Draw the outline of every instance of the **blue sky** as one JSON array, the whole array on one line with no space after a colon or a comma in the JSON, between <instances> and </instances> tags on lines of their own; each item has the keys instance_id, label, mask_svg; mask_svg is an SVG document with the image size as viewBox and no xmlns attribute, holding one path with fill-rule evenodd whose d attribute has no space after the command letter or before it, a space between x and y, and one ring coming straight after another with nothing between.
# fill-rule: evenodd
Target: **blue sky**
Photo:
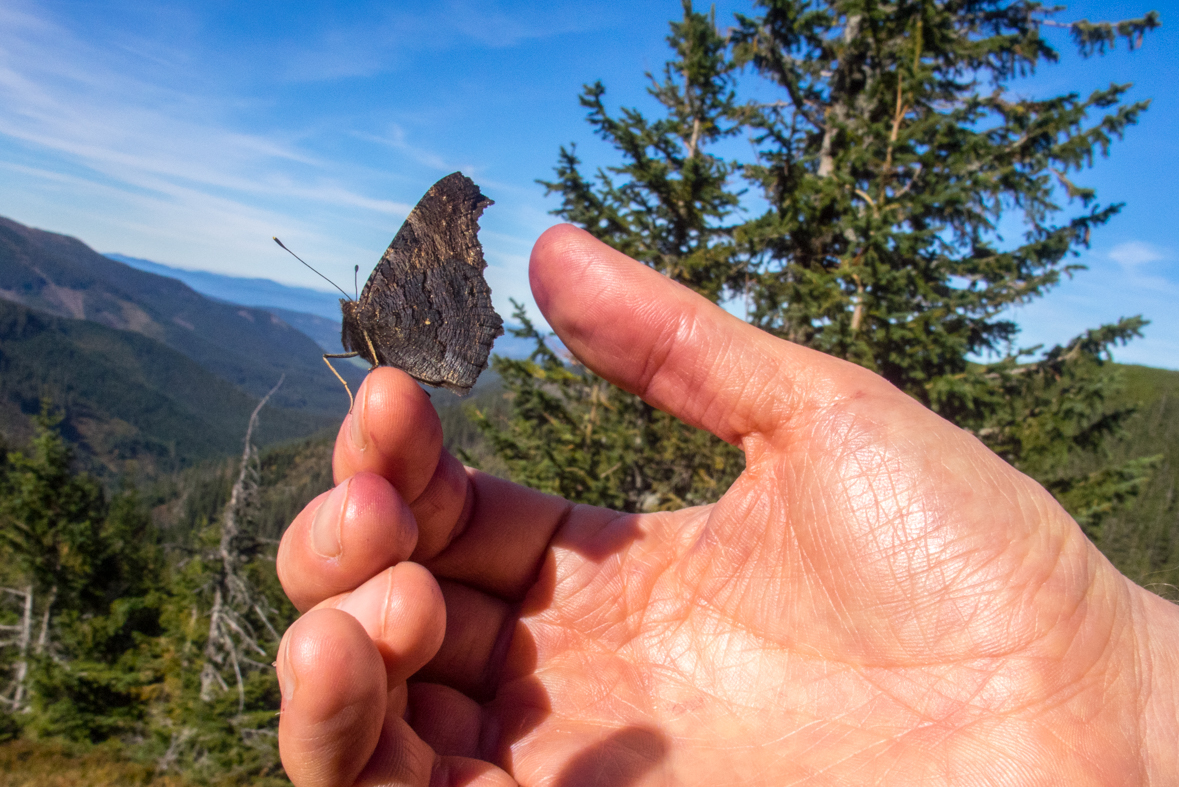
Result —
<instances>
[{"instance_id":1,"label":"blue sky","mask_svg":"<svg viewBox=\"0 0 1179 787\"><path fill-rule=\"evenodd\" d=\"M26 224L77 236L100 251L118 252L178 267L277 280L321 289L326 286L272 244L274 234L349 290L353 263L370 270L414 202L435 179L458 168L471 175L496 202L482 221L491 284L500 313L510 312L509 297L530 302L526 278L527 255L536 236L555 221L536 178L549 178L559 145L576 142L588 162L610 163L609 151L591 136L576 98L582 84L601 78L611 105L649 106L643 72L658 70L666 58L667 21L680 16L679 2L251 2L105 2L4 0L0 5L0 213ZM1091 266L1040 303L1017 310L1024 344L1061 342L1087 327L1140 312L1153 321L1145 338L1116 353L1118 360L1179 369L1179 90L1179 2L1094 2L1071 3L1059 20L1126 18L1156 8L1164 22L1139 51L1083 61L1070 54L1066 31L1053 31L1064 58L1019 87L1032 95L1105 87L1112 81L1135 83L1132 98L1154 98L1152 108L1110 156L1077 181L1097 188L1100 200L1128 202L1121 216L1094 236L1092 250L1079 261ZM723 2L716 5L722 25L747 2Z\"/></svg>"}]
</instances>

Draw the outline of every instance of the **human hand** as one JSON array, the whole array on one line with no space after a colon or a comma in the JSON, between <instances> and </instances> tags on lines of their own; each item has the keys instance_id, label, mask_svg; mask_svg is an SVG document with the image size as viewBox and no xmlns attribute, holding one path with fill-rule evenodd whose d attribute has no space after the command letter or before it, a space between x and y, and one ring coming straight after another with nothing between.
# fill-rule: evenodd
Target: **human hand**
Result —
<instances>
[{"instance_id":1,"label":"human hand","mask_svg":"<svg viewBox=\"0 0 1179 787\"><path fill-rule=\"evenodd\" d=\"M304 615L285 635L278 660L284 700L279 737L284 766L298 787L385 784L427 785L962 784L1165 784L1179 775L1179 610L1126 580L1099 553L1048 493L961 431L864 369L768 336L572 227L546 231L532 252L531 279L537 303L568 348L591 369L654 405L743 448L747 469L718 503L671 513L628 515L570 503L466 469L441 448L441 428L427 398L405 374L385 367L370 373L340 431L333 458L337 488L310 503L284 535L277 566L285 589Z\"/></svg>"}]
</instances>

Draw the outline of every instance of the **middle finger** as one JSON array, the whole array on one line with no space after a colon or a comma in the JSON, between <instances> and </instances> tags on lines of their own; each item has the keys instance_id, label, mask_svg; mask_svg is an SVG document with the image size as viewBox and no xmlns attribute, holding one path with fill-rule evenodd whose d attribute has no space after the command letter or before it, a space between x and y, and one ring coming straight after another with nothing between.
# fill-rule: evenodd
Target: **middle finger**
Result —
<instances>
[{"instance_id":1,"label":"middle finger","mask_svg":"<svg viewBox=\"0 0 1179 787\"><path fill-rule=\"evenodd\" d=\"M346 479L332 490L317 497L299 514L283 536L277 556L277 572L285 592L299 611L306 611L322 600L357 587L383 570L409 558L417 544L418 530L414 517L398 493L387 480L373 473L363 472Z\"/></svg>"}]
</instances>

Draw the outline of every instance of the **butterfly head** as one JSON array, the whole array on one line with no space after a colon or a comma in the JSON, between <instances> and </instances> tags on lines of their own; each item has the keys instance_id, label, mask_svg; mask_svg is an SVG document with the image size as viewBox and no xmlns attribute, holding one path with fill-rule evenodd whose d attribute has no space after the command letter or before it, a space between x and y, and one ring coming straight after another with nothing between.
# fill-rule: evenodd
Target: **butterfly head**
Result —
<instances>
[{"instance_id":1,"label":"butterfly head","mask_svg":"<svg viewBox=\"0 0 1179 787\"><path fill-rule=\"evenodd\" d=\"M354 352L374 366L380 363L373 355L373 349L371 343L366 340L360 320L358 316L359 302L348 299L340 299L342 319L341 342L344 349L349 352Z\"/></svg>"}]
</instances>

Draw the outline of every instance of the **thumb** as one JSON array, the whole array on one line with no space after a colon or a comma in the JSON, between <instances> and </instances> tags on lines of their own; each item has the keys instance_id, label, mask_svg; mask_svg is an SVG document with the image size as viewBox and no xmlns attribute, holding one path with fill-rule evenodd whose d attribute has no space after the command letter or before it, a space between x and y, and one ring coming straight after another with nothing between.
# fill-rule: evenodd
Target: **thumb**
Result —
<instances>
[{"instance_id":1,"label":"thumb","mask_svg":"<svg viewBox=\"0 0 1179 787\"><path fill-rule=\"evenodd\" d=\"M530 284L541 311L570 351L592 371L662 410L736 445L754 433L771 438L785 427L792 416L832 405L838 391L848 391L847 376L858 377L860 385L874 385L877 378L850 364L776 338L736 318L698 294L604 244L587 233L568 224L548 229L535 244L530 261Z\"/></svg>"}]
</instances>

